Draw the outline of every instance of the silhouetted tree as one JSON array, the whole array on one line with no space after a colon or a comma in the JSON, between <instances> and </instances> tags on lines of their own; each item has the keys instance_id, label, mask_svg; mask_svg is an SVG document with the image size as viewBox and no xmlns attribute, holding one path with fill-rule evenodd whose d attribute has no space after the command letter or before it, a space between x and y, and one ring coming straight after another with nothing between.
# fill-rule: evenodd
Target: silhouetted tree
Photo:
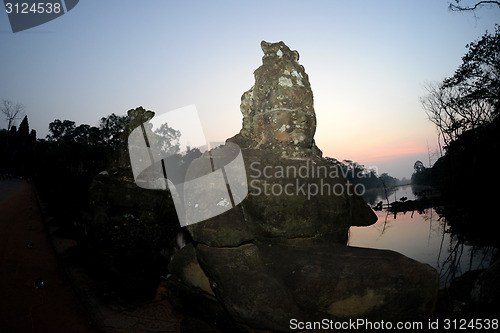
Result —
<instances>
[{"instance_id":1,"label":"silhouetted tree","mask_svg":"<svg viewBox=\"0 0 500 333\"><path fill-rule=\"evenodd\" d=\"M17 133L17 126L13 125L12 127L11 125L8 136L8 140L9 144L15 144Z\"/></svg>"},{"instance_id":2,"label":"silhouetted tree","mask_svg":"<svg viewBox=\"0 0 500 333\"><path fill-rule=\"evenodd\" d=\"M25 116L22 121L17 132L19 137L22 137L23 139L29 137L29 127L28 118L29 117Z\"/></svg>"},{"instance_id":3,"label":"silhouetted tree","mask_svg":"<svg viewBox=\"0 0 500 333\"><path fill-rule=\"evenodd\" d=\"M66 120L62 121L57 119L49 124L49 133L47 136L47 140L50 142L61 142L65 141L69 142L74 140L75 121Z\"/></svg>"},{"instance_id":4,"label":"silhouetted tree","mask_svg":"<svg viewBox=\"0 0 500 333\"><path fill-rule=\"evenodd\" d=\"M414 163L414 172L416 173L421 172L425 170L425 167L422 161L418 160Z\"/></svg>"},{"instance_id":5,"label":"silhouetted tree","mask_svg":"<svg viewBox=\"0 0 500 333\"><path fill-rule=\"evenodd\" d=\"M480 40L472 42L465 47L469 50L462 58L463 62L455 72L453 76L444 80L442 85L442 89L455 88L460 92L457 100L453 102L460 106L467 108L472 103L480 102L484 104L483 111L490 114L492 113L498 115L499 110L500 88L500 26L495 24L495 30L493 35L486 32Z\"/></svg>"},{"instance_id":6,"label":"silhouetted tree","mask_svg":"<svg viewBox=\"0 0 500 333\"><path fill-rule=\"evenodd\" d=\"M102 145L116 148L120 143L122 133L124 132L127 127L129 120L127 116L119 116L113 113L106 117L102 117L99 124L100 138L99 140Z\"/></svg>"},{"instance_id":7,"label":"silhouetted tree","mask_svg":"<svg viewBox=\"0 0 500 333\"><path fill-rule=\"evenodd\" d=\"M413 184L420 185L430 185L432 181L432 169L430 168L426 168L423 163L419 160L417 160L414 164L413 169L414 167L414 172L412 175L411 180Z\"/></svg>"},{"instance_id":8,"label":"silhouetted tree","mask_svg":"<svg viewBox=\"0 0 500 333\"><path fill-rule=\"evenodd\" d=\"M110 147L115 148L119 145L121 135L127 126L128 120L128 116L118 116L112 113L110 116L101 118L99 125L99 127L94 127L87 124L83 124L76 126L74 121L68 120L62 120L57 119L49 124L49 133L46 138L50 142L74 142L85 145Z\"/></svg>"},{"instance_id":9,"label":"silhouetted tree","mask_svg":"<svg viewBox=\"0 0 500 333\"><path fill-rule=\"evenodd\" d=\"M9 131L14 124L15 124L16 120L21 119L25 109L24 105L17 103L15 104L10 100L3 99L0 104L0 110L1 112L4 116L7 122L7 130Z\"/></svg>"},{"instance_id":10,"label":"silhouetted tree","mask_svg":"<svg viewBox=\"0 0 500 333\"><path fill-rule=\"evenodd\" d=\"M398 179L391 176L386 173L382 173L379 178L382 183L385 184L386 187L392 187L397 185L398 183Z\"/></svg>"},{"instance_id":11,"label":"silhouetted tree","mask_svg":"<svg viewBox=\"0 0 500 333\"><path fill-rule=\"evenodd\" d=\"M158 144L161 150L169 155L176 154L180 152L180 145L179 140L181 135L180 131L174 129L169 127L167 123L163 123L158 129L156 129L155 133L157 137Z\"/></svg>"},{"instance_id":12,"label":"silhouetted tree","mask_svg":"<svg viewBox=\"0 0 500 333\"><path fill-rule=\"evenodd\" d=\"M439 140L447 146L465 131L471 130L490 122L498 115L500 108L499 100L500 96L500 29L497 24L495 34L491 35L487 32L479 41L473 42L466 46L470 51L462 58L463 62L452 77L447 78L440 84L431 84L427 86L428 94L421 98L422 105L429 119L438 129Z\"/></svg>"},{"instance_id":13,"label":"silhouetted tree","mask_svg":"<svg viewBox=\"0 0 500 333\"><path fill-rule=\"evenodd\" d=\"M345 160L341 162L334 158L329 157L325 157L325 159L339 170L339 174L345 176L348 181L354 184L360 184L364 185L366 189L374 188L378 188L383 186L381 181L375 170L371 169L367 169L365 166L353 161L349 160ZM397 182L398 181L396 178L392 178Z\"/></svg>"},{"instance_id":14,"label":"silhouetted tree","mask_svg":"<svg viewBox=\"0 0 500 333\"><path fill-rule=\"evenodd\" d=\"M84 145L88 145L95 146L100 144L101 137L99 129L96 127L92 127L86 124L81 124L75 128L72 135L75 142Z\"/></svg>"},{"instance_id":15,"label":"silhouetted tree","mask_svg":"<svg viewBox=\"0 0 500 333\"><path fill-rule=\"evenodd\" d=\"M31 176L33 171L33 165L34 147L36 139L36 133L33 129L30 133L28 118L26 115L18 128L14 125L10 127L7 137L2 155L2 166L3 172L7 172L17 176Z\"/></svg>"}]
</instances>

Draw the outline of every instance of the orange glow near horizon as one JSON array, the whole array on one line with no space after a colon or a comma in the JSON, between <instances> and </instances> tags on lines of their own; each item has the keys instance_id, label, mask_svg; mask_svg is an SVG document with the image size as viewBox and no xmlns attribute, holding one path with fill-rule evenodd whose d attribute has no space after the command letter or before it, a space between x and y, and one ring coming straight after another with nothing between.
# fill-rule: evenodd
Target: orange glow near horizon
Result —
<instances>
[{"instance_id":1,"label":"orange glow near horizon","mask_svg":"<svg viewBox=\"0 0 500 333\"><path fill-rule=\"evenodd\" d=\"M398 146L388 147L382 146L368 147L365 145L361 146L357 145L348 147L348 150L340 149L336 149L332 147L323 147L323 155L326 157L332 157L341 160L348 159L360 163L389 161L400 157L404 157L409 155L422 154L426 154L427 152L426 148L416 144L417 143L408 143ZM321 145L319 149L322 149Z\"/></svg>"},{"instance_id":2,"label":"orange glow near horizon","mask_svg":"<svg viewBox=\"0 0 500 333\"><path fill-rule=\"evenodd\" d=\"M400 157L405 157L403 156L418 154L422 153L426 153L426 150L421 147L414 146L412 147L402 147L386 148L382 148L377 151L372 151L368 154L362 157L363 160L378 161L385 161Z\"/></svg>"}]
</instances>

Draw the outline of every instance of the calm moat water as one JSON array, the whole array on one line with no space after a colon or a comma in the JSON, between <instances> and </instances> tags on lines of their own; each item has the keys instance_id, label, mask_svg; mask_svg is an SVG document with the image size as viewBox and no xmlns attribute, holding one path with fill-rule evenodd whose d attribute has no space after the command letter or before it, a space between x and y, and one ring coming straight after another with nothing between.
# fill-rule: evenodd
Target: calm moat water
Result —
<instances>
[{"instance_id":1,"label":"calm moat water","mask_svg":"<svg viewBox=\"0 0 500 333\"><path fill-rule=\"evenodd\" d=\"M385 209L375 212L379 219L374 225L367 227L351 227L348 245L363 247L394 250L420 262L428 264L436 269L440 275L441 287L445 287L453 278L457 277L470 270L482 269L488 267L493 256L500 250L493 247L472 246L460 240L458 236L450 233L444 217L440 217L434 208L429 208L420 212L392 213ZM405 196L410 200L416 200L415 191L420 191L416 188L409 185L396 188L387 195L390 203ZM380 201L386 204L386 197L383 190L366 194L365 199L371 207Z\"/></svg>"}]
</instances>

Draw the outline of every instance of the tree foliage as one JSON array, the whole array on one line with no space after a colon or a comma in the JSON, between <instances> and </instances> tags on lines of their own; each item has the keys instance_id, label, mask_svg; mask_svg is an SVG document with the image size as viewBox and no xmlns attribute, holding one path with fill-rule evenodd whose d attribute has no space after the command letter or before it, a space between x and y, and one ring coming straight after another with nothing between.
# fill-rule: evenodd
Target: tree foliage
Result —
<instances>
[{"instance_id":1,"label":"tree foliage","mask_svg":"<svg viewBox=\"0 0 500 333\"><path fill-rule=\"evenodd\" d=\"M494 120L498 115L500 111L499 99L500 95L500 27L496 25L494 34L485 33L480 40L473 42L466 46L468 51L462 58L463 62L451 77L447 78L440 84L428 84L427 89L427 95L421 98L422 105L430 121L437 127L440 140L447 146L465 131L471 130Z\"/></svg>"},{"instance_id":2,"label":"tree foliage","mask_svg":"<svg viewBox=\"0 0 500 333\"><path fill-rule=\"evenodd\" d=\"M363 165L353 161L349 160L338 161L337 159L329 157L325 157L325 159L339 170L339 174L343 176L350 182L354 184L361 184L367 189L378 188L383 186L382 180L387 180L392 186L399 181L395 178L388 176L390 175L384 174L378 176L375 169L368 169Z\"/></svg>"},{"instance_id":3,"label":"tree foliage","mask_svg":"<svg viewBox=\"0 0 500 333\"><path fill-rule=\"evenodd\" d=\"M428 184L440 189L444 201L460 209L460 225L475 230L490 230L491 217L494 212L496 198L488 194L499 185L499 178L491 174L492 157L500 150L500 28L496 24L494 33L486 33L479 39L467 45L468 52L462 57L462 63L451 77L446 78L441 84L431 86L428 95L422 98L422 104L431 122L435 124L446 146L446 151L431 168L421 168L420 163L416 163L412 181L417 184Z\"/></svg>"},{"instance_id":4,"label":"tree foliage","mask_svg":"<svg viewBox=\"0 0 500 333\"><path fill-rule=\"evenodd\" d=\"M414 172L417 173L424 171L426 169L423 163L419 160L417 160L414 164Z\"/></svg>"},{"instance_id":5,"label":"tree foliage","mask_svg":"<svg viewBox=\"0 0 500 333\"><path fill-rule=\"evenodd\" d=\"M106 146L117 147L120 142L121 135L125 130L128 124L129 120L127 116L120 116L113 113L106 117L102 117L99 124L100 138L99 137L100 143Z\"/></svg>"},{"instance_id":6,"label":"tree foliage","mask_svg":"<svg viewBox=\"0 0 500 333\"><path fill-rule=\"evenodd\" d=\"M158 144L161 150L168 155L172 155L176 154L180 152L180 144L179 140L181 135L180 131L174 129L169 127L167 123L163 123L155 132L157 135Z\"/></svg>"},{"instance_id":7,"label":"tree foliage","mask_svg":"<svg viewBox=\"0 0 500 333\"><path fill-rule=\"evenodd\" d=\"M74 139L75 123L74 121L66 120L62 121L57 119L49 124L49 132L50 132L47 136L48 141L52 142L56 142L73 141Z\"/></svg>"},{"instance_id":8,"label":"tree foliage","mask_svg":"<svg viewBox=\"0 0 500 333\"><path fill-rule=\"evenodd\" d=\"M496 24L494 34L485 33L480 40L472 42L465 47L469 50L462 58L463 62L455 72L453 76L444 80L442 85L443 89L454 88L458 90L459 96L456 101L459 106L468 107L469 104L480 100L491 108L491 112L497 115L500 110L499 106L500 90L500 26Z\"/></svg>"},{"instance_id":9,"label":"tree foliage","mask_svg":"<svg viewBox=\"0 0 500 333\"><path fill-rule=\"evenodd\" d=\"M9 131L3 129L0 133L0 173L11 174L17 176L32 176L34 167L33 158L34 160L34 150L36 139L36 131L29 129L28 117L25 116L18 128L12 124Z\"/></svg>"},{"instance_id":10,"label":"tree foliage","mask_svg":"<svg viewBox=\"0 0 500 333\"><path fill-rule=\"evenodd\" d=\"M433 179L432 178L432 169L430 168L426 168L423 163L419 160L417 160L414 164L414 172L411 177L412 184L419 185L427 185L431 183Z\"/></svg>"},{"instance_id":11,"label":"tree foliage","mask_svg":"<svg viewBox=\"0 0 500 333\"><path fill-rule=\"evenodd\" d=\"M101 118L98 128L85 124L83 124L76 126L74 121L68 120L62 120L57 119L49 124L49 133L47 136L47 141L60 143L67 142L74 142L85 145L96 146L102 146L116 148L120 142L120 136L124 131L128 123L128 116L117 116L114 113L106 117Z\"/></svg>"}]
</instances>

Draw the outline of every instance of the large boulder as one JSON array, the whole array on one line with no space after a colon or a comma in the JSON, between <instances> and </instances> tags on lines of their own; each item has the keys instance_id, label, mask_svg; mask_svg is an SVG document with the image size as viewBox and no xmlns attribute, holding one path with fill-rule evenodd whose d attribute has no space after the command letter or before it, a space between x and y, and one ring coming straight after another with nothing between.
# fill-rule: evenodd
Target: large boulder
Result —
<instances>
[{"instance_id":1,"label":"large boulder","mask_svg":"<svg viewBox=\"0 0 500 333\"><path fill-rule=\"evenodd\" d=\"M298 241L294 240L285 245L275 244L271 246L259 245L260 256L265 264L273 274L281 279L296 301L304 311L338 319L359 318L380 319L396 321L401 320L422 319L429 315L433 308L437 291L438 277L434 269L427 265L421 264L394 251L352 247L328 244L313 244L308 241Z\"/></svg>"},{"instance_id":2,"label":"large boulder","mask_svg":"<svg viewBox=\"0 0 500 333\"><path fill-rule=\"evenodd\" d=\"M324 319L339 321L362 318L374 321L406 321L425 320L432 312L436 303L439 280L434 269L393 251L351 247L324 243L306 239L295 239L283 244L248 243L237 247L216 247L200 244L186 247L177 253L169 267L172 275L167 281L167 297L174 305L185 313L202 317L213 324L224 323L218 326L225 331L252 331L269 330L279 332L291 331L290 320L295 319L302 322L320 321ZM219 309L225 308L226 315Z\"/></svg>"}]
</instances>

